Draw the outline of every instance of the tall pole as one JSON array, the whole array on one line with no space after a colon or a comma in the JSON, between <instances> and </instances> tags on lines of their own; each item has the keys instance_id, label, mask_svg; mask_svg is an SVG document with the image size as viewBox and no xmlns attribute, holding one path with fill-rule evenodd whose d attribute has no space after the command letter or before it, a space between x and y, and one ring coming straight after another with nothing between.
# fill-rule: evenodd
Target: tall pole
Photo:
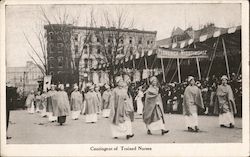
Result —
<instances>
[{"instance_id":1,"label":"tall pole","mask_svg":"<svg viewBox=\"0 0 250 157\"><path fill-rule=\"evenodd\" d=\"M206 78L207 77L208 79L210 71L213 63L213 61L215 57L215 55L217 48L219 40L219 37L218 37L215 47L212 57L212 60L210 64L208 70Z\"/></svg>"},{"instance_id":2,"label":"tall pole","mask_svg":"<svg viewBox=\"0 0 250 157\"><path fill-rule=\"evenodd\" d=\"M227 72L228 77L230 80L230 72L228 62L227 54L225 44L223 37L222 39L223 47L225 59Z\"/></svg>"},{"instance_id":3,"label":"tall pole","mask_svg":"<svg viewBox=\"0 0 250 157\"><path fill-rule=\"evenodd\" d=\"M199 58L197 57L196 56L196 60L197 68L198 72L199 80L201 80L201 74L199 62Z\"/></svg>"},{"instance_id":4,"label":"tall pole","mask_svg":"<svg viewBox=\"0 0 250 157\"><path fill-rule=\"evenodd\" d=\"M133 58L133 74L132 72L133 76L131 76L133 79L132 81L135 82L136 85L136 81L133 80L136 78L134 78L135 72L135 62Z\"/></svg>"},{"instance_id":5,"label":"tall pole","mask_svg":"<svg viewBox=\"0 0 250 157\"><path fill-rule=\"evenodd\" d=\"M177 59L177 63L178 73L178 78L180 84L181 82L181 77L180 66L180 62L178 57Z\"/></svg>"},{"instance_id":6,"label":"tall pole","mask_svg":"<svg viewBox=\"0 0 250 157\"><path fill-rule=\"evenodd\" d=\"M166 82L165 73L163 61L163 58L161 56L161 63L163 74L163 78L164 84Z\"/></svg>"},{"instance_id":7,"label":"tall pole","mask_svg":"<svg viewBox=\"0 0 250 157\"><path fill-rule=\"evenodd\" d=\"M238 76L240 72L242 64L241 65L242 61L241 60L237 73L236 77L237 76Z\"/></svg>"},{"instance_id":8,"label":"tall pole","mask_svg":"<svg viewBox=\"0 0 250 157\"><path fill-rule=\"evenodd\" d=\"M147 61L146 56L144 56L145 66L147 73L147 75L148 76L148 70ZM147 84L148 83L149 85L149 81L148 77L147 76Z\"/></svg>"}]
</instances>

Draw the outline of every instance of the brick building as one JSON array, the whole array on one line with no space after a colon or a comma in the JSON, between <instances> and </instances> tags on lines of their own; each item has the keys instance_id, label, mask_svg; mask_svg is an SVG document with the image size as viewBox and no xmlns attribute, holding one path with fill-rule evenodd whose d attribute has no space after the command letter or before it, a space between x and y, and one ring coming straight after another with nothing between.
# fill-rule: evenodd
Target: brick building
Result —
<instances>
[{"instance_id":1,"label":"brick building","mask_svg":"<svg viewBox=\"0 0 250 157\"><path fill-rule=\"evenodd\" d=\"M114 49L115 43L118 43L119 47L115 56L117 59L130 55L134 54L143 50L147 50L155 48L156 31L145 31L134 29L118 29L114 27L107 28L105 27L79 27L71 25L62 25L55 24L51 25L47 25L45 26L47 37L47 41L48 62L49 66L48 71L53 77L52 81L55 82L70 83L77 82L78 79L80 83L92 82L97 83L104 83L109 82L109 78L107 73L103 71L93 71L92 69L99 64L107 63L107 58L109 54L113 53L113 51L108 49ZM77 74L75 72L78 67Z\"/></svg>"}]
</instances>

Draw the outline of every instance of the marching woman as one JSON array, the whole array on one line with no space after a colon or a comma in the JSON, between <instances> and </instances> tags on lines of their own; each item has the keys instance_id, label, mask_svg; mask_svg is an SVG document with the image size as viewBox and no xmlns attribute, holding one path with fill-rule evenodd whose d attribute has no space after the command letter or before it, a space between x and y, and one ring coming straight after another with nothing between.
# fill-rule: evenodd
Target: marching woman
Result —
<instances>
[{"instance_id":1,"label":"marching woman","mask_svg":"<svg viewBox=\"0 0 250 157\"><path fill-rule=\"evenodd\" d=\"M41 111L41 115L42 117L46 117L47 116L46 112L47 100L47 95L46 88L45 90L41 95L41 107L42 105Z\"/></svg>"},{"instance_id":2,"label":"marching woman","mask_svg":"<svg viewBox=\"0 0 250 157\"><path fill-rule=\"evenodd\" d=\"M70 112L70 108L68 96L66 92L64 90L64 86L63 84L59 84L59 90L55 96L56 102L57 103L53 103L53 116L56 116L58 118L57 121L60 125L64 125L62 124L65 123L66 119L66 116L68 116Z\"/></svg>"},{"instance_id":3,"label":"marching woman","mask_svg":"<svg viewBox=\"0 0 250 157\"><path fill-rule=\"evenodd\" d=\"M129 96L125 87L125 84L122 77L117 77L116 80L118 87L117 87L113 90L112 101L112 105L110 114L111 128L112 137L116 139L119 137L125 136L128 139L133 137L134 135L132 132L132 126L130 117L131 107L130 108L131 105Z\"/></svg>"},{"instance_id":4,"label":"marching woman","mask_svg":"<svg viewBox=\"0 0 250 157\"><path fill-rule=\"evenodd\" d=\"M97 111L98 115L101 111L102 105L102 98L101 94L99 90L100 90L100 88L97 84L95 87L95 92L98 99Z\"/></svg>"},{"instance_id":5,"label":"marching woman","mask_svg":"<svg viewBox=\"0 0 250 157\"><path fill-rule=\"evenodd\" d=\"M26 105L28 113L33 114L35 111L34 103L35 99L34 91L32 89L26 100L25 107Z\"/></svg>"},{"instance_id":6,"label":"marching woman","mask_svg":"<svg viewBox=\"0 0 250 157\"><path fill-rule=\"evenodd\" d=\"M185 117L185 120L186 126L190 132L197 132L199 131L198 124L198 107L204 109L204 106L201 91L195 84L195 82L194 77L190 76L188 78L189 85L186 88L184 92L183 105L183 113Z\"/></svg>"},{"instance_id":7,"label":"marching woman","mask_svg":"<svg viewBox=\"0 0 250 157\"><path fill-rule=\"evenodd\" d=\"M40 91L37 91L37 95L35 96L36 108L36 113L41 113L42 108L43 110L41 99L41 95Z\"/></svg>"},{"instance_id":8,"label":"marching woman","mask_svg":"<svg viewBox=\"0 0 250 157\"><path fill-rule=\"evenodd\" d=\"M144 94L142 90L142 86L141 85L138 89L138 93L136 97L135 98L137 106L137 114L142 115L143 111L143 104L142 99L144 96Z\"/></svg>"},{"instance_id":9,"label":"marching woman","mask_svg":"<svg viewBox=\"0 0 250 157\"><path fill-rule=\"evenodd\" d=\"M70 101L72 113L72 119L77 120L78 120L78 119L80 115L81 110L81 106L83 103L83 97L81 93L79 92L77 84L74 84L74 90L71 94Z\"/></svg>"},{"instance_id":10,"label":"marching woman","mask_svg":"<svg viewBox=\"0 0 250 157\"><path fill-rule=\"evenodd\" d=\"M53 104L56 103L55 94L56 96L57 92L55 89L56 85L51 84L53 85L51 85L51 89L52 90L48 91L47 96L47 105L46 110L49 122L56 122L57 118L58 117L53 116Z\"/></svg>"},{"instance_id":11,"label":"marching woman","mask_svg":"<svg viewBox=\"0 0 250 157\"><path fill-rule=\"evenodd\" d=\"M227 76L223 75L221 78L222 84L218 86L216 94L217 98L215 105L215 113L218 114L219 112L219 123L221 127L225 127L234 128L234 123L235 125L234 118L234 114L238 113L237 112L233 93L230 85L227 84L228 79Z\"/></svg>"},{"instance_id":12,"label":"marching woman","mask_svg":"<svg viewBox=\"0 0 250 157\"><path fill-rule=\"evenodd\" d=\"M86 120L85 118L86 123L93 123L97 122L98 118L97 119L98 106L98 102L99 102L96 92L94 90L94 85L92 85L89 87L89 91L85 94L85 99L86 103L85 110L86 118L85 116Z\"/></svg>"},{"instance_id":13,"label":"marching woman","mask_svg":"<svg viewBox=\"0 0 250 157\"><path fill-rule=\"evenodd\" d=\"M143 112L143 120L145 123L148 130L147 133L148 135L152 135L152 133L151 131L161 130L161 134L163 135L169 132L170 131L165 129L165 124L163 108L162 100L161 95L159 92L159 87L157 87L158 80L157 79L154 75L152 78L151 76L150 82L151 84L145 93L146 93L145 104Z\"/></svg>"},{"instance_id":14,"label":"marching woman","mask_svg":"<svg viewBox=\"0 0 250 157\"><path fill-rule=\"evenodd\" d=\"M104 118L108 118L110 114L111 102L112 92L109 85L106 84L105 86L106 90L104 92L102 97L103 101L103 110L102 115Z\"/></svg>"}]
</instances>

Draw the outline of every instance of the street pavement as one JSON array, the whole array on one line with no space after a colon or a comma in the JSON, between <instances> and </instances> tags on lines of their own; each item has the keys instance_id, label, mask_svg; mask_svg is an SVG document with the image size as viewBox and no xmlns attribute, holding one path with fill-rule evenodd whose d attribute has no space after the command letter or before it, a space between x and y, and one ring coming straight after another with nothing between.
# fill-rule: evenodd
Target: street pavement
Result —
<instances>
[{"instance_id":1,"label":"street pavement","mask_svg":"<svg viewBox=\"0 0 250 157\"><path fill-rule=\"evenodd\" d=\"M218 124L218 116L199 116L199 127L202 131L198 133L193 133L186 131L183 115L173 114L165 114L166 128L171 131L163 136L158 132L152 132L154 135L146 135L146 128L140 115L135 115L135 120L132 124L133 131L135 135L134 137L128 140L124 138L113 139L111 136L109 119L103 118L99 116L98 122L94 124L85 123L84 115L80 116L79 120L73 120L68 115L65 125L59 127L58 123L49 123L47 118L42 118L38 113L30 114L23 110L16 111L11 111L10 116L10 121L8 133L12 138L6 141L9 144L86 144L117 143L121 144L138 143L238 143L242 142L242 118L235 118L235 128L231 129L227 128L220 128Z\"/></svg>"}]
</instances>

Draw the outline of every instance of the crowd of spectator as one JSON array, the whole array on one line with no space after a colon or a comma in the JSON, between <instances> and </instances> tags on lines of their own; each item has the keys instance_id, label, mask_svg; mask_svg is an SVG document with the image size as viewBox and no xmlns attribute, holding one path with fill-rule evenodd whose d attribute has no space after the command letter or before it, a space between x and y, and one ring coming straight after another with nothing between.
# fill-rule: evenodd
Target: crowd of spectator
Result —
<instances>
[{"instance_id":1,"label":"crowd of spectator","mask_svg":"<svg viewBox=\"0 0 250 157\"><path fill-rule=\"evenodd\" d=\"M163 105L165 114L166 113L177 113L182 114L182 104L184 91L187 85L187 80L182 81L184 82L179 83L175 82L171 83L166 83L162 82L160 85L160 90L162 97ZM216 95L217 86L221 84L220 76L217 76L213 75L213 76L205 79L197 80L196 81L196 85L201 89L203 100L203 102L205 106L205 110L201 110L200 109L199 114L204 115L214 115L214 107ZM242 115L242 76L240 75L237 76L236 74L232 73L228 82L228 83L231 87L233 91L234 96L238 112L236 116L241 117ZM147 81L143 79L143 81L132 83L129 89L131 89L129 91L134 98L135 98L138 92L138 87L142 86L142 90L144 91L147 89L148 85ZM135 111L136 109L136 103L134 102Z\"/></svg>"}]
</instances>

